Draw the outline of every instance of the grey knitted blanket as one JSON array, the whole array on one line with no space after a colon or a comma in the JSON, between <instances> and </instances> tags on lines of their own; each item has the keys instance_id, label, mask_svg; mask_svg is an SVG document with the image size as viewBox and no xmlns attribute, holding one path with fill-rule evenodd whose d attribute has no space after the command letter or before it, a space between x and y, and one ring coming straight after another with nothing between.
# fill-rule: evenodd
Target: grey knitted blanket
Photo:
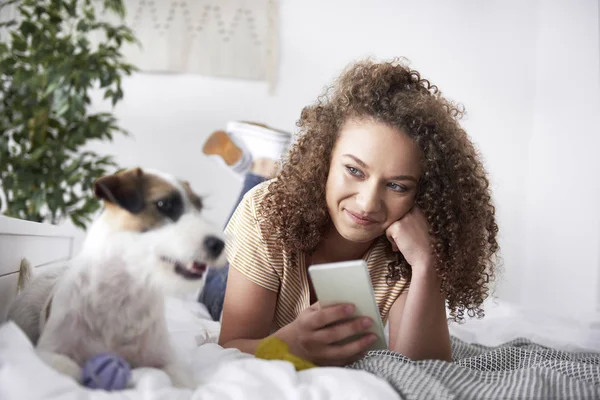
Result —
<instances>
[{"instance_id":1,"label":"grey knitted blanket","mask_svg":"<svg viewBox=\"0 0 600 400\"><path fill-rule=\"evenodd\" d=\"M412 400L423 399L462 399L600 399L600 354L592 353L568 353L541 346L524 339L517 339L496 347L468 344L452 336L453 362L433 361L411 361L400 354L389 351L372 351L364 358L348 367L368 371L388 381L395 389L402 399Z\"/></svg>"}]
</instances>

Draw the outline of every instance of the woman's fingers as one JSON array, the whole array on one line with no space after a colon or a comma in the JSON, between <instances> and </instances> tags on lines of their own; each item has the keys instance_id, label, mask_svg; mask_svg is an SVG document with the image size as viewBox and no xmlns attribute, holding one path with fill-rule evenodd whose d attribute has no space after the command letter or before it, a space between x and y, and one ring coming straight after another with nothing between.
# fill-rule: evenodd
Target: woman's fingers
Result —
<instances>
[{"instance_id":1,"label":"woman's fingers","mask_svg":"<svg viewBox=\"0 0 600 400\"><path fill-rule=\"evenodd\" d=\"M317 330L332 324L348 318L353 315L355 307L351 304L340 304L327 307L315 309L311 312L305 315L306 320L305 321L307 327L313 330Z\"/></svg>"},{"instance_id":2,"label":"woman's fingers","mask_svg":"<svg viewBox=\"0 0 600 400\"><path fill-rule=\"evenodd\" d=\"M297 332L296 339L301 346L303 356L320 365L345 365L361 358L369 348L377 339L373 333L365 332L374 324L369 317L353 317L356 308L351 304L340 304L321 308L316 302L301 314L297 321ZM346 343L348 339L352 340Z\"/></svg>"},{"instance_id":3,"label":"woman's fingers","mask_svg":"<svg viewBox=\"0 0 600 400\"><path fill-rule=\"evenodd\" d=\"M364 332L373 325L373 321L368 317L362 317L336 323L336 324L328 326L314 332L313 337L315 341L325 344L332 344L341 341L350 337Z\"/></svg>"},{"instance_id":4,"label":"woman's fingers","mask_svg":"<svg viewBox=\"0 0 600 400\"><path fill-rule=\"evenodd\" d=\"M372 333L369 333L349 343L341 345L330 345L324 348L322 355L323 359L329 360L328 365L346 365L362 358L369 348L376 340L376 335Z\"/></svg>"}]
</instances>

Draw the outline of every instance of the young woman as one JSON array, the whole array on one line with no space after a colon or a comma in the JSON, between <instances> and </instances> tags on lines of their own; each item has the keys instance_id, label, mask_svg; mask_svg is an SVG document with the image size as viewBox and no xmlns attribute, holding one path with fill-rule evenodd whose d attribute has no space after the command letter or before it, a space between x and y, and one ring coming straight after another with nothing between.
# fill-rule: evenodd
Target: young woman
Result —
<instances>
[{"instance_id":1,"label":"young woman","mask_svg":"<svg viewBox=\"0 0 600 400\"><path fill-rule=\"evenodd\" d=\"M461 109L442 97L437 88L400 62L377 63L366 61L351 65L315 104L304 109L299 122L300 136L291 149L276 178L258 185L247 193L234 213L226 229L229 236L228 252L230 265L219 344L253 353L259 341L270 335L278 336L289 344L293 353L321 365L344 365L361 357L374 339L370 334L342 346L333 343L363 331L373 322L366 318L346 321L353 307L345 304L324 308L318 305L306 269L313 264L364 258L367 262L382 319L390 325L389 348L413 359L451 359L446 306L452 319L462 320L465 314L483 316L481 305L488 293L488 285L493 276L493 258L498 248L496 239L497 229L485 171L471 141L457 120L461 115Z\"/></svg>"}]
</instances>

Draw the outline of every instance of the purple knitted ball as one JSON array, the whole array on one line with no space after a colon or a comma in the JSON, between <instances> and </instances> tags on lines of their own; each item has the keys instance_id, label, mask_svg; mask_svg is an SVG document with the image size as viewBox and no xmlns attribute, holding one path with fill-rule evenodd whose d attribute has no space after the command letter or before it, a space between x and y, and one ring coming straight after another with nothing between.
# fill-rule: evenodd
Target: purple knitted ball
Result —
<instances>
[{"instance_id":1,"label":"purple knitted ball","mask_svg":"<svg viewBox=\"0 0 600 400\"><path fill-rule=\"evenodd\" d=\"M86 362L83 368L82 382L84 386L93 389L102 389L107 391L122 390L126 387L131 375L131 369L129 365L123 358L116 354L110 353L102 353L95 356Z\"/></svg>"}]
</instances>

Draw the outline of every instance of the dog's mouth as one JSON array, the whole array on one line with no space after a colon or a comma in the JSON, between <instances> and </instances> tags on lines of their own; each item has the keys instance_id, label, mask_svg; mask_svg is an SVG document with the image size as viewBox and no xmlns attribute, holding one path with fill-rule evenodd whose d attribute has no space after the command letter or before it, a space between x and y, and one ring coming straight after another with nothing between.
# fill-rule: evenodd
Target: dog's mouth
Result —
<instances>
[{"instance_id":1,"label":"dog's mouth","mask_svg":"<svg viewBox=\"0 0 600 400\"><path fill-rule=\"evenodd\" d=\"M174 271L178 274L186 279L200 279L206 271L208 265L196 261L185 263L179 261L165 256L161 256L161 260L166 263L170 264L174 266Z\"/></svg>"}]
</instances>

